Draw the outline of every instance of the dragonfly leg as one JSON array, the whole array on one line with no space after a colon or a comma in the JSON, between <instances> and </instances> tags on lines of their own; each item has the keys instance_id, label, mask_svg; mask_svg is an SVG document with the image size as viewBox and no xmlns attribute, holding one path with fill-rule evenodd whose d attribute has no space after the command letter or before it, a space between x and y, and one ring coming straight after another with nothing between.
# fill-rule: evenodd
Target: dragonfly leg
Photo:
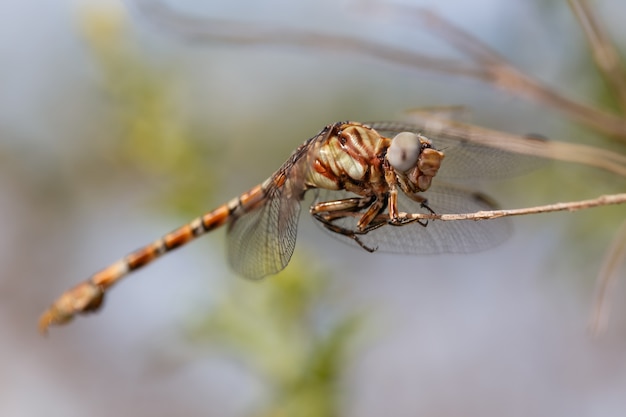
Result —
<instances>
[{"instance_id":1,"label":"dragonfly leg","mask_svg":"<svg viewBox=\"0 0 626 417\"><path fill-rule=\"evenodd\" d=\"M424 208L430 212L430 214L436 214L436 213L428 204L428 200L424 198L422 202L421 203L421 207Z\"/></svg>"},{"instance_id":2,"label":"dragonfly leg","mask_svg":"<svg viewBox=\"0 0 626 417\"><path fill-rule=\"evenodd\" d=\"M402 216L398 215L390 219L387 217L381 220L375 220L383 223L376 226L379 227L383 224L388 224L392 226L404 226L411 223L417 223L423 227L428 227L428 220L408 217L409 216Z\"/></svg>"},{"instance_id":3,"label":"dragonfly leg","mask_svg":"<svg viewBox=\"0 0 626 417\"><path fill-rule=\"evenodd\" d=\"M403 226L415 222L419 224L420 226L425 227L428 225L428 220L424 219L419 219L407 217L396 215L396 216L388 220L388 224L394 226ZM429 207L426 200L421 203L421 207L425 209L432 214L436 214L434 210Z\"/></svg>"},{"instance_id":4,"label":"dragonfly leg","mask_svg":"<svg viewBox=\"0 0 626 417\"><path fill-rule=\"evenodd\" d=\"M400 217L398 210L398 185L407 197L421 204L421 207L426 209L434 214L434 211L428 206L426 198L414 191L406 185L406 183L399 180L395 173L390 168L386 172L386 180L389 185L389 192L387 196L387 200L388 216L383 219L372 219L373 221L380 222L394 226L403 226L415 222L426 228L428 222L420 219L414 219L406 217ZM380 217L382 213L378 212L376 217Z\"/></svg>"},{"instance_id":5,"label":"dragonfly leg","mask_svg":"<svg viewBox=\"0 0 626 417\"><path fill-rule=\"evenodd\" d=\"M423 199L421 202L420 206L430 212L430 214L436 214L436 213L428 204L428 200L425 198L421 198ZM416 219L416 222L425 228L428 224L428 220L420 219Z\"/></svg>"},{"instance_id":6,"label":"dragonfly leg","mask_svg":"<svg viewBox=\"0 0 626 417\"><path fill-rule=\"evenodd\" d=\"M421 219L401 218L396 216L389 224L401 226L409 223L416 222L425 228L428 224L428 220ZM420 207L424 208L431 214L436 214L436 212L430 207L428 203L428 199L418 194L412 193L405 193L408 197L417 202L420 203Z\"/></svg>"},{"instance_id":7,"label":"dragonfly leg","mask_svg":"<svg viewBox=\"0 0 626 417\"><path fill-rule=\"evenodd\" d=\"M338 219L341 217L335 217L331 219L328 219L324 216L320 214L313 214L314 218L319 221L325 228L335 233L340 234L349 238L355 241L360 247L369 252L374 252L378 249L376 247L372 248L363 243L359 237L359 236L368 232L355 231L350 229L344 228L332 222Z\"/></svg>"},{"instance_id":8,"label":"dragonfly leg","mask_svg":"<svg viewBox=\"0 0 626 417\"><path fill-rule=\"evenodd\" d=\"M362 235L374 229L383 225L385 223L381 223L374 226L369 224L363 229L358 228L354 230L337 225L334 221L348 217L359 217L359 223L367 216L376 200L375 196L369 196L367 197L358 197L318 203L311 207L310 212L316 220L317 220L327 229L335 233L343 235L353 240L364 249L369 252L373 252L378 248L373 248L366 245L362 242L358 235ZM363 215L362 210L368 208L367 212Z\"/></svg>"},{"instance_id":9,"label":"dragonfly leg","mask_svg":"<svg viewBox=\"0 0 626 417\"><path fill-rule=\"evenodd\" d=\"M410 218L397 216L397 217L388 220L387 223L392 226L403 226L412 223L416 222L420 225L424 227L426 227L428 223L428 221L426 220Z\"/></svg>"},{"instance_id":10,"label":"dragonfly leg","mask_svg":"<svg viewBox=\"0 0 626 417\"><path fill-rule=\"evenodd\" d=\"M358 213L361 210L369 206L374 202L375 198L373 195L368 197L357 197L317 203L310 208L310 213L314 215L324 213L324 214L341 213L340 217L344 217L346 212Z\"/></svg>"}]
</instances>

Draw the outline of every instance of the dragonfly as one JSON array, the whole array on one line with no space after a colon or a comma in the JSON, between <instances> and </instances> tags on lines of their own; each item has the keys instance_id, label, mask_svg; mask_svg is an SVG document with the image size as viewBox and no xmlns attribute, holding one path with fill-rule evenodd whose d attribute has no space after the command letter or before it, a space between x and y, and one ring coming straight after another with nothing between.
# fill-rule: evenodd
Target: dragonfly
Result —
<instances>
[{"instance_id":1,"label":"dragonfly","mask_svg":"<svg viewBox=\"0 0 626 417\"><path fill-rule=\"evenodd\" d=\"M128 254L61 295L40 317L39 330L45 334L49 326L67 323L78 314L90 313L99 309L109 288L131 273L151 263L158 258L221 226L227 226L227 253L229 264L236 273L254 280L277 273L286 267L294 251L301 203L306 192L314 189L317 193L309 210L312 217L325 231L342 240L370 252L378 251L411 254L466 253L487 249L502 242L509 233L504 219L481 222L440 222L417 219L410 213L456 213L495 209L498 205L485 194L457 185L454 181L493 176L511 167L511 162L505 151L471 143L460 138L426 137L422 126L399 122L382 122L364 123L344 121L328 125L297 148L282 166L264 182L143 247Z\"/></svg>"}]
</instances>

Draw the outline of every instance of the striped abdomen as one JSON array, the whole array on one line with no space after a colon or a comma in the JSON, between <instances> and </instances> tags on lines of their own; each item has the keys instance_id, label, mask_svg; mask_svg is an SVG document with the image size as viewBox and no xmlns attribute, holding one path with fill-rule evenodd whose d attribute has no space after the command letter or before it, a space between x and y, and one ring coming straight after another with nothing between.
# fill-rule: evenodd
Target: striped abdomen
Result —
<instances>
[{"instance_id":1,"label":"striped abdomen","mask_svg":"<svg viewBox=\"0 0 626 417\"><path fill-rule=\"evenodd\" d=\"M221 226L263 203L265 196L265 190L272 180L268 179L263 183L254 187L236 198L176 229L153 242L129 254L110 266L92 276L91 280L96 285L101 286L106 289L116 282L123 276L146 265L162 255L187 243L196 238Z\"/></svg>"},{"instance_id":2,"label":"striped abdomen","mask_svg":"<svg viewBox=\"0 0 626 417\"><path fill-rule=\"evenodd\" d=\"M43 333L52 324L62 324L72 319L75 314L79 312L83 313L97 310L102 303L105 291L130 273L150 263L162 255L187 243L194 239L223 225L246 213L264 202L267 188L277 181L284 181L284 176L278 175L253 188L247 192L210 212L167 234L148 245L134 251L100 271L94 274L90 278L63 294L41 317L39 323L39 328Z\"/></svg>"}]
</instances>

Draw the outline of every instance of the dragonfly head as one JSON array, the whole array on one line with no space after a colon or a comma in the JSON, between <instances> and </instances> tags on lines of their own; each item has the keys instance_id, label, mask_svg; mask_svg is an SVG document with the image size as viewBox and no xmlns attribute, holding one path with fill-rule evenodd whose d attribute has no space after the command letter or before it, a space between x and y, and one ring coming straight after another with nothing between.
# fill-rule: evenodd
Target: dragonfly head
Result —
<instances>
[{"instance_id":1,"label":"dragonfly head","mask_svg":"<svg viewBox=\"0 0 626 417\"><path fill-rule=\"evenodd\" d=\"M401 132L392 139L386 157L389 163L396 171L400 176L405 177L418 191L424 191L429 188L432 178L437 174L444 156L443 152L433 149L431 141L424 136L411 132Z\"/></svg>"}]
</instances>

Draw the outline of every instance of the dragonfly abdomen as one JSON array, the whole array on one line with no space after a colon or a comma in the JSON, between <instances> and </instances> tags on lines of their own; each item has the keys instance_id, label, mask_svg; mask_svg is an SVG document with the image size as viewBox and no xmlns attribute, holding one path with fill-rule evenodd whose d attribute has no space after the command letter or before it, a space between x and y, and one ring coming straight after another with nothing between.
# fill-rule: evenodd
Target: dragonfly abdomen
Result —
<instances>
[{"instance_id":1,"label":"dragonfly abdomen","mask_svg":"<svg viewBox=\"0 0 626 417\"><path fill-rule=\"evenodd\" d=\"M217 228L251 210L263 201L267 184L263 183L254 187L249 191L211 211L174 230L149 244L130 253L110 266L94 274L90 279L93 284L104 289L109 287L126 275L150 263L162 255L188 243L196 238Z\"/></svg>"}]
</instances>

